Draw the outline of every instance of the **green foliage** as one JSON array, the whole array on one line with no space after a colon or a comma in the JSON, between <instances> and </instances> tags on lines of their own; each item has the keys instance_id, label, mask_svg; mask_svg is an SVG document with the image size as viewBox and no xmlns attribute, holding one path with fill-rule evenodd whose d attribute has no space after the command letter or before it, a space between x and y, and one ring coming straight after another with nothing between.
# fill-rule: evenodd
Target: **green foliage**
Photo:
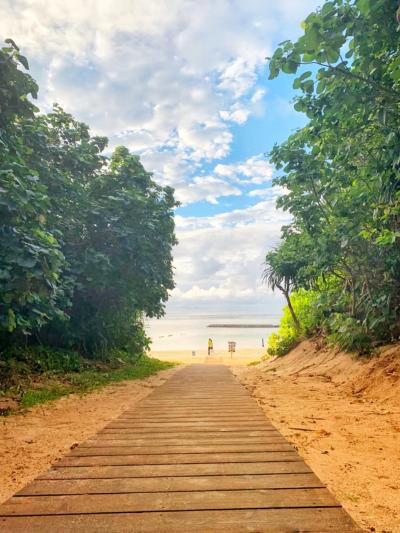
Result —
<instances>
[{"instance_id":1,"label":"green foliage","mask_svg":"<svg viewBox=\"0 0 400 533\"><path fill-rule=\"evenodd\" d=\"M52 377L40 385L34 388L29 388L22 393L19 404L21 408L28 408L41 403L54 400L66 395L74 393L83 394L112 383L116 383L127 380L143 379L160 371L173 367L174 363L159 360L147 357L142 357L139 361L115 368L109 368L103 369L95 368L84 370L78 373L65 374L61 381Z\"/></svg>"},{"instance_id":2,"label":"green foliage","mask_svg":"<svg viewBox=\"0 0 400 533\"><path fill-rule=\"evenodd\" d=\"M268 339L268 344L267 353L272 356L281 356L285 355L297 344L298 340L298 336L292 332L286 331L282 331L282 333L272 333Z\"/></svg>"},{"instance_id":3,"label":"green foliage","mask_svg":"<svg viewBox=\"0 0 400 533\"><path fill-rule=\"evenodd\" d=\"M328 337L328 341L337 346L342 350L352 352L356 352L360 354L367 354L371 352L372 337L366 333L361 321L349 316L344 316L338 313L331 317L328 325L331 332Z\"/></svg>"},{"instance_id":4,"label":"green foliage","mask_svg":"<svg viewBox=\"0 0 400 533\"><path fill-rule=\"evenodd\" d=\"M12 360L36 371L35 364L44 370L57 370L57 364L64 369L63 354L74 350L87 356L106 359L113 350L141 355L149 342L143 330L142 316L162 316L169 289L174 287L172 271L172 248L175 244L173 210L176 205L171 187L159 187L141 164L138 156L132 154L124 147L117 147L109 159L103 153L108 141L103 137L91 136L88 126L76 120L57 105L47 114L40 114L32 102L39 88L27 72L28 63L12 40L0 52L0 341L4 347L45 345L60 348L59 352L52 351L52 357L26 362L30 350ZM59 354L59 363L55 362L55 352Z\"/></svg>"},{"instance_id":5,"label":"green foliage","mask_svg":"<svg viewBox=\"0 0 400 533\"><path fill-rule=\"evenodd\" d=\"M68 394L68 390L66 387L58 386L54 386L49 389L44 388L42 389L34 389L30 390L23 394L20 404L21 408L29 408L35 405L58 399L64 395Z\"/></svg>"},{"instance_id":6,"label":"green foliage","mask_svg":"<svg viewBox=\"0 0 400 533\"><path fill-rule=\"evenodd\" d=\"M51 206L45 185L39 179L37 169L32 166L29 160L32 156L30 142L35 136L35 108L27 97L37 95L37 86L31 77L18 68L19 64L27 65L15 45L11 44L0 51L0 209L0 330L9 333L17 330L24 334L28 333L32 328L39 328L46 322L63 313L58 305L61 289L58 280L65 261L57 239L42 223L42 216Z\"/></svg>"},{"instance_id":7,"label":"green foliage","mask_svg":"<svg viewBox=\"0 0 400 533\"><path fill-rule=\"evenodd\" d=\"M15 373L15 368L20 367L22 374L26 373L29 374L34 373L51 372L58 373L79 371L82 366L82 362L81 358L77 352L63 349L45 347L47 346L29 346L25 347L17 346L10 346L2 355L0 365L4 370L7 366L13 368ZM1 371L0 373L0 381L1 379Z\"/></svg>"},{"instance_id":8,"label":"green foliage","mask_svg":"<svg viewBox=\"0 0 400 533\"><path fill-rule=\"evenodd\" d=\"M260 360L255 360L248 363L247 362L247 366L255 366L261 363L262 362L261 358Z\"/></svg>"},{"instance_id":9,"label":"green foliage","mask_svg":"<svg viewBox=\"0 0 400 533\"><path fill-rule=\"evenodd\" d=\"M175 363L166 361L162 361L154 358L143 356L137 362L124 365L116 369L103 371L91 370L67 376L67 382L73 387L75 391L86 392L106 385L111 383L115 383L127 380L143 379L159 371L174 367Z\"/></svg>"},{"instance_id":10,"label":"green foliage","mask_svg":"<svg viewBox=\"0 0 400 533\"><path fill-rule=\"evenodd\" d=\"M297 331L300 332L301 328L300 322L292 304L292 300L290 296L290 292L297 287L301 285L301 281L307 281L307 275L303 276L303 272L307 267L307 252L312 253L312 243L306 243L304 238L296 234L292 234L290 239L284 240L278 248L268 253L265 260L264 281L274 290L277 288L282 292L286 299L291 318ZM289 231L286 227L285 231Z\"/></svg>"},{"instance_id":11,"label":"green foliage","mask_svg":"<svg viewBox=\"0 0 400 533\"><path fill-rule=\"evenodd\" d=\"M395 17L399 2L392 0L333 0L325 3L321 8L307 17L303 25L304 34L295 42L286 41L276 50L270 62L270 79L282 72L297 73L293 86L301 92L295 100L295 109L308 115L308 124L271 151L271 161L284 172L274 181L288 192L278 200L278 206L292 213L293 221L283 232L283 242L273 257L267 255L267 266L276 272L284 266L287 249L297 250L290 289L311 288L320 293L319 305L323 312L321 324L343 348L364 350L367 343L387 342L399 337L400 328L400 162L398 149L400 138L400 72L398 23ZM336 319L340 315L340 329Z\"/></svg>"},{"instance_id":12,"label":"green foliage","mask_svg":"<svg viewBox=\"0 0 400 533\"><path fill-rule=\"evenodd\" d=\"M267 354L274 355L282 356L289 352L299 341L303 336L311 334L322 319L321 310L318 304L318 300L319 294L315 291L300 289L291 294L291 301L294 311L299 323L298 327L288 306L284 308L278 332L270 335L268 339L268 345Z\"/></svg>"}]
</instances>

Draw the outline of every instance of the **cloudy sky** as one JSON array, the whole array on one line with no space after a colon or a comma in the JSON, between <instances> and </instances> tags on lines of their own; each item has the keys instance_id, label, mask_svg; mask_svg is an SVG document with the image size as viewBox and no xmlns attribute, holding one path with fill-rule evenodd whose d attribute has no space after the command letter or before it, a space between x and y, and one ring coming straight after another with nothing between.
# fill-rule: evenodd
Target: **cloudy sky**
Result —
<instances>
[{"instance_id":1,"label":"cloudy sky","mask_svg":"<svg viewBox=\"0 0 400 533\"><path fill-rule=\"evenodd\" d=\"M123 143L140 156L143 163L161 183L173 186L182 205L175 214L179 244L175 251L176 287L169 304L169 310L278 313L283 301L261 284L262 265L265 254L279 239L280 227L288 221L287 214L275 210L275 200L280 191L270 185L275 172L264 154L301 124L303 119L291 109L292 92L290 76L268 82L266 59L280 41L300 35L300 23L321 1L309 0L147 0L0 0L0 38L14 38L30 61L31 72L40 85L40 107L46 111L55 101L91 127L94 133L108 136L111 147Z\"/></svg>"}]
</instances>

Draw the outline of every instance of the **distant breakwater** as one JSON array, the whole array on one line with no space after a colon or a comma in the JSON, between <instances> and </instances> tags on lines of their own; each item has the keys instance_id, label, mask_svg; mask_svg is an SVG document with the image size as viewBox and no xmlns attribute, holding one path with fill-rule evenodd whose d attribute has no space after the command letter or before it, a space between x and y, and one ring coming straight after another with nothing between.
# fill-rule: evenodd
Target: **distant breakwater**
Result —
<instances>
[{"instance_id":1,"label":"distant breakwater","mask_svg":"<svg viewBox=\"0 0 400 533\"><path fill-rule=\"evenodd\" d=\"M211 324L206 327L211 328L262 328L275 328L279 327L279 325L269 324Z\"/></svg>"}]
</instances>

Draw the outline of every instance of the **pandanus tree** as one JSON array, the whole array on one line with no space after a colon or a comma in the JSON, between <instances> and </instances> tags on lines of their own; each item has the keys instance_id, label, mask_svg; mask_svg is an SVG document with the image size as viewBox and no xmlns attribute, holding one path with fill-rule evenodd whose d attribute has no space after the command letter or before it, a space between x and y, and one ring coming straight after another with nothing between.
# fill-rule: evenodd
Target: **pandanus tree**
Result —
<instances>
[{"instance_id":1,"label":"pandanus tree","mask_svg":"<svg viewBox=\"0 0 400 533\"><path fill-rule=\"evenodd\" d=\"M300 323L292 305L290 297L290 293L296 286L296 279L300 266L301 266L291 250L290 251L284 242L281 246L270 252L266 256L263 278L266 283L273 291L277 289L281 291L285 298L293 320L296 330L300 332Z\"/></svg>"},{"instance_id":2,"label":"pandanus tree","mask_svg":"<svg viewBox=\"0 0 400 533\"><path fill-rule=\"evenodd\" d=\"M280 288L287 299L292 289L313 287L320 295L319 304L323 311L326 331L345 337L347 325L350 333L366 334L377 343L399 338L400 324L400 61L399 19L398 0L332 0L326 2L306 18L302 25L304 32L295 42L285 41L275 50L269 65L269 76L272 80L282 73L294 75L293 87L298 91L294 106L295 110L305 114L308 123L271 151L270 158L278 173L273 183L286 191L276 205L292 215L291 229L302 240L307 240L313 244L305 249L298 247L296 254L289 254L291 235L284 231L280 247L267 255L265 278L272 288ZM297 270L297 262L301 256L306 266Z\"/></svg>"}]
</instances>

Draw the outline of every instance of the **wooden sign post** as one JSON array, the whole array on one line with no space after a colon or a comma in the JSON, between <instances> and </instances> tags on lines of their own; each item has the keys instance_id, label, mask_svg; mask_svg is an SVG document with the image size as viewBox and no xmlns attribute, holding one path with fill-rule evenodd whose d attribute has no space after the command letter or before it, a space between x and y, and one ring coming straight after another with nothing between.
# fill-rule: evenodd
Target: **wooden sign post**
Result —
<instances>
[{"instance_id":1,"label":"wooden sign post","mask_svg":"<svg viewBox=\"0 0 400 533\"><path fill-rule=\"evenodd\" d=\"M236 350L236 342L229 341L228 344L228 350L230 353L232 359L233 354Z\"/></svg>"}]
</instances>

